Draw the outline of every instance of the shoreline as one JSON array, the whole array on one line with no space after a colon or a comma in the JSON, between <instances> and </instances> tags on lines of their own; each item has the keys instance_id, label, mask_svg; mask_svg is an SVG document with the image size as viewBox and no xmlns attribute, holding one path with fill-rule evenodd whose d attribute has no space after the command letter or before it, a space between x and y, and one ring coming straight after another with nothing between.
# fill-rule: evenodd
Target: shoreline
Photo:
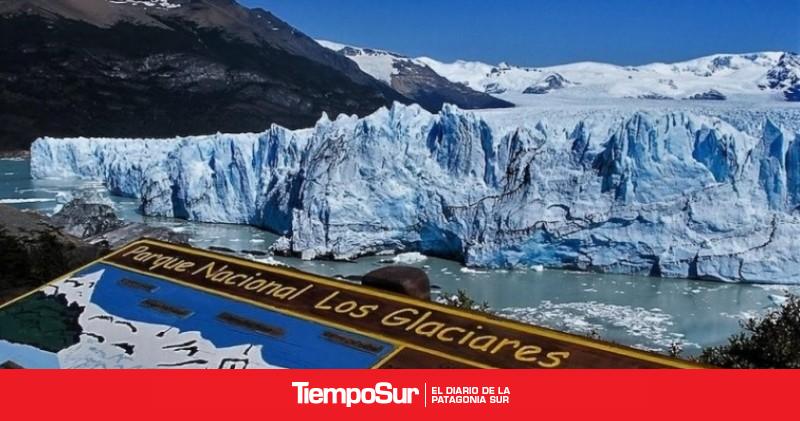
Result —
<instances>
[{"instance_id":1,"label":"shoreline","mask_svg":"<svg viewBox=\"0 0 800 421\"><path fill-rule=\"evenodd\" d=\"M15 160L30 159L31 155L30 150L22 150L18 151L0 151L0 159L11 160Z\"/></svg>"},{"instance_id":2,"label":"shoreline","mask_svg":"<svg viewBox=\"0 0 800 421\"><path fill-rule=\"evenodd\" d=\"M681 341L687 356L695 353L702 347L723 344L728 335L736 333L743 318L758 315L776 299L782 299L784 290L800 294L800 286L759 284L753 285L679 279L643 277L631 275L552 269L541 273L530 270L464 270L462 263L429 256L427 260L410 264L425 271L433 284L449 294L462 289L477 302L487 302L506 317L522 320L535 320L548 327L586 335L593 331L611 340L648 349L667 349L672 341ZM238 255L249 260L260 260L245 255L247 249L265 249L277 236L263 229L245 225L204 223L174 219L147 218L147 223L167 227L178 227L178 231L189 235L192 246L203 248L210 245L241 251ZM379 260L392 260L393 256L378 255L364 257L353 262L316 259L304 261L295 257L274 257L278 261L299 270L333 278L359 276L381 266ZM18 178L13 183L48 190L80 191L81 180L46 180L37 186ZM131 215L133 204L116 196L111 198L125 220L142 222L139 216ZM9 165L24 168L24 162L1 161ZM17 196L7 184L7 197ZM41 208L34 204L23 208ZM701 300L705 305L695 306Z\"/></svg>"},{"instance_id":3,"label":"shoreline","mask_svg":"<svg viewBox=\"0 0 800 421\"><path fill-rule=\"evenodd\" d=\"M302 259L302 253L280 249L271 245L262 251L277 257L292 258L314 262L346 263L350 264L357 263L358 259L382 256L390 257L405 253L415 252L423 255L428 258L434 258L441 259L458 264L460 268L482 272L505 271L519 271L523 272L533 270L536 265L530 266L507 267L473 266L465 264L464 260L452 255L438 254L429 254L415 249L396 250L372 250L364 252L345 258L339 258L329 255L319 255L312 259ZM547 271L561 271L600 276L607 275L617 275L635 278L644 277L661 280L695 281L716 283L722 285L732 284L743 285L762 285L780 287L792 287L800 284L751 280L727 280L723 279L659 276L652 276L644 274L583 269L575 266L565 266L561 267L542 265ZM219 223L173 218L181 222L207 224L215 226L237 226L248 227L263 231L281 238L286 238L284 233L278 233L257 225L230 223ZM12 153L0 154L0 160L30 160L30 152L21 151ZM241 254L239 250L232 249L232 254ZM114 196L126 199L134 199L126 196ZM141 215L145 217L154 218L150 215Z\"/></svg>"}]
</instances>

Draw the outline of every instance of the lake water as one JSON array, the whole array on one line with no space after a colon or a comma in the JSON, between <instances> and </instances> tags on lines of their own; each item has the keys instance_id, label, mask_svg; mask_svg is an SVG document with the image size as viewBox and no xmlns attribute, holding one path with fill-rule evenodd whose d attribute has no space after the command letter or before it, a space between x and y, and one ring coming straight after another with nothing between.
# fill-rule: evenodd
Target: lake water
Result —
<instances>
[{"instance_id":1,"label":"lake water","mask_svg":"<svg viewBox=\"0 0 800 421\"><path fill-rule=\"evenodd\" d=\"M762 314L775 306L787 292L800 293L800 287L746 284L735 284L549 270L539 272L532 270L475 270L464 268L458 263L440 259L423 257L407 263L425 270L433 283L447 293L462 289L478 301L486 301L497 313L528 322L581 334L595 333L602 338L645 349L666 350L674 343L681 344L686 355L697 354L702 347L724 343L727 337L739 331L739 323L744 319ZM207 248L213 246L237 250L266 250L277 237L269 232L246 226L197 223L173 219L144 217L137 212L137 202L133 199L109 196L102 184L80 180L31 180L29 160L0 160L0 202L23 209L31 209L51 213L67 195L79 194L93 196L112 202L123 219L167 227L188 233L194 246ZM257 258L253 260L278 261L302 270L328 276L362 275L385 264L393 256L378 256L359 259L355 262L310 261L281 257Z\"/></svg>"}]
</instances>

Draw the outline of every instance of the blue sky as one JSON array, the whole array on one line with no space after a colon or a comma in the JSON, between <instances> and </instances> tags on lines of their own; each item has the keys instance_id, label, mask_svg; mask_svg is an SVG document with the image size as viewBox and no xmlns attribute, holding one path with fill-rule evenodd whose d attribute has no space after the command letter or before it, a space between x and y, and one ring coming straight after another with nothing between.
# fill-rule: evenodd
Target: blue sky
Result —
<instances>
[{"instance_id":1,"label":"blue sky","mask_svg":"<svg viewBox=\"0 0 800 421\"><path fill-rule=\"evenodd\" d=\"M678 61L718 52L747 52L767 50L800 51L800 0L585 0L239 0L247 6L264 8L311 36L355 45L382 48L413 56L425 55L447 61L458 59L478 60L495 63L505 60L514 64L539 66L586 60L599 61L628 65L662 61Z\"/></svg>"}]
</instances>

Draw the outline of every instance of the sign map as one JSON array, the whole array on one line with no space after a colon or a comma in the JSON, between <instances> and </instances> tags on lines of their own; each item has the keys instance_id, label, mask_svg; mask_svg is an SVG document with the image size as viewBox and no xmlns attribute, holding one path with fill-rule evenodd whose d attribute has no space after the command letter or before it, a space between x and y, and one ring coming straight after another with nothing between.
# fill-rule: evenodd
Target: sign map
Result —
<instances>
[{"instance_id":1,"label":"sign map","mask_svg":"<svg viewBox=\"0 0 800 421\"><path fill-rule=\"evenodd\" d=\"M137 241L0 307L0 366L31 368L660 368L694 368L690 362L455 308L277 266L266 265L208 251L146 239Z\"/></svg>"}]
</instances>

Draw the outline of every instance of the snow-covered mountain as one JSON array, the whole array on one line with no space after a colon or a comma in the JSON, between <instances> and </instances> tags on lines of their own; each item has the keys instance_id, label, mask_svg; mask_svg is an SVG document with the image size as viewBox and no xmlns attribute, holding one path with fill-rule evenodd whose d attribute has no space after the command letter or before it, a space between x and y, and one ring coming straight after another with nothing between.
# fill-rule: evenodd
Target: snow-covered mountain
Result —
<instances>
[{"instance_id":1,"label":"snow-covered mountain","mask_svg":"<svg viewBox=\"0 0 800 421\"><path fill-rule=\"evenodd\" d=\"M173 3L168 0L107 0L111 3L116 4L126 4L144 7L151 7L167 9L179 8L182 5L178 3Z\"/></svg>"},{"instance_id":2,"label":"snow-covered mountain","mask_svg":"<svg viewBox=\"0 0 800 421\"><path fill-rule=\"evenodd\" d=\"M775 66L770 69L767 74L765 86L771 89L777 89L782 90L786 99L790 101L800 101L800 55L787 53L782 55Z\"/></svg>"},{"instance_id":3,"label":"snow-covered mountain","mask_svg":"<svg viewBox=\"0 0 800 421\"><path fill-rule=\"evenodd\" d=\"M762 52L750 54L718 54L678 63L657 63L639 66L620 66L602 63L586 62L547 67L535 68L513 66L506 63L495 65L478 62L460 61L445 63L424 56L416 59L451 81L463 83L477 90L490 93L517 103L547 100L542 98L535 98L535 94L579 98L609 97L614 98L670 99L688 99L713 90L731 98L752 97L767 100L793 99L783 93L800 82L800 59L796 53ZM532 96L521 96L526 92Z\"/></svg>"},{"instance_id":4,"label":"snow-covered mountain","mask_svg":"<svg viewBox=\"0 0 800 421\"><path fill-rule=\"evenodd\" d=\"M356 62L363 71L397 89L396 80L403 78L403 68L426 69L442 78L520 105L550 100L554 97L573 99L626 98L661 100L677 99L694 100L724 100L729 98L768 101L799 100L792 92L800 91L800 55L789 52L761 52L746 54L717 54L677 63L656 63L639 66L624 66L595 62L582 62L546 67L523 67L502 63L495 65L474 61L459 61L447 63L428 57L413 58L378 49L354 47L329 41L318 41L321 45L343 54ZM546 94L548 98L537 97Z\"/></svg>"},{"instance_id":5,"label":"snow-covered mountain","mask_svg":"<svg viewBox=\"0 0 800 421\"><path fill-rule=\"evenodd\" d=\"M476 91L460 83L451 81L438 74L425 64L418 60L387 51L349 46L328 41L318 40L319 44L343 55L355 62L361 70L377 79L382 81L405 96L429 110L440 110L444 103L453 104L465 109L504 108L513 106L513 104L492 96L487 93Z\"/></svg>"},{"instance_id":6,"label":"snow-covered mountain","mask_svg":"<svg viewBox=\"0 0 800 421\"><path fill-rule=\"evenodd\" d=\"M541 266L733 281L800 283L800 250L795 246L800 224L800 108L782 105L735 107L730 102L682 101L654 101L646 107L638 101L622 101L610 107L529 107L471 112L448 106L434 115L417 106L394 105L361 119L354 116L323 117L313 128L295 131L276 126L260 134L216 135L169 139L37 139L32 148L32 173L36 178L79 176L103 181L114 193L140 199L143 213L203 221L252 224L285 234L279 247L307 258L328 256L345 259L386 250L417 251L460 259L470 266L503 267Z\"/></svg>"}]
</instances>

